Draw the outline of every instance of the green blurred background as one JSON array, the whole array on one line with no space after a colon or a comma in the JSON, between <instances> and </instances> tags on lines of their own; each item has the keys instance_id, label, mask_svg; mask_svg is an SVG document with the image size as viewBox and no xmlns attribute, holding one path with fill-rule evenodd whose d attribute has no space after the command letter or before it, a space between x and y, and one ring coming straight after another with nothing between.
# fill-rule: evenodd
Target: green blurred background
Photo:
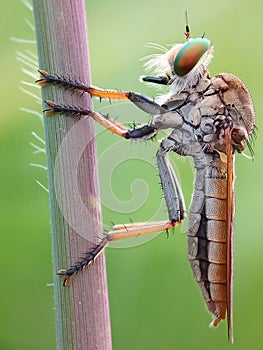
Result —
<instances>
[{"instance_id":1,"label":"green blurred background","mask_svg":"<svg viewBox=\"0 0 263 350\"><path fill-rule=\"evenodd\" d=\"M254 99L258 130L255 148L256 157L254 163L239 154L236 159L236 176L235 275L234 304L235 345L228 344L226 337L226 322L222 322L218 329L208 329L211 320L192 275L186 255L186 223L167 239L163 234L136 248L116 249L107 249L107 266L114 350L142 349L146 350L171 349L263 349L262 319L263 309L263 240L261 219L263 205L262 170L263 151L262 136L262 109L263 48L262 23L263 4L261 0L223 0L216 2L206 0L127 1L109 0L105 1L87 1L89 36L93 83L99 86L139 91L153 97L157 92L139 82L137 77L144 73L140 58L154 52L143 45L148 42L156 42L164 45L184 41L185 10L188 10L192 36L206 35L215 45L215 54L209 69L212 75L222 72L233 72L245 81ZM30 80L21 70L23 65L16 58L17 52L35 51L35 45L12 42L10 36L34 40L34 34L24 21L32 17L30 11L18 0L2 3L0 18L1 54L1 82L0 152L2 164L0 174L1 197L0 206L1 255L0 324L0 350L24 349L29 350L55 349L55 330L52 279L48 198L47 193L36 184L36 179L46 185L46 172L41 168L29 166L30 163L45 164L44 154L33 154L32 142L41 145L32 135L32 131L43 137L43 131L40 119L22 111L20 107L41 111L41 106L37 101L20 90L22 80ZM107 226L112 222L140 221L166 218L154 157L159 142L144 144L124 142L98 128L98 147L104 222ZM96 108L107 111L124 122L145 121L149 118L128 105L105 107L96 103ZM189 160L173 157L180 177L188 206L191 197L193 174Z\"/></svg>"}]
</instances>

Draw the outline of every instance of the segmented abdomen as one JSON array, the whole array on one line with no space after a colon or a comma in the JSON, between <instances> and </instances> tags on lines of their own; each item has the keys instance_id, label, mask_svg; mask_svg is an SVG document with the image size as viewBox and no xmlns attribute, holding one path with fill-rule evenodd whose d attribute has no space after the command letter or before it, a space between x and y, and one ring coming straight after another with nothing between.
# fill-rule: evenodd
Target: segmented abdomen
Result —
<instances>
[{"instance_id":1,"label":"segmented abdomen","mask_svg":"<svg viewBox=\"0 0 263 350\"><path fill-rule=\"evenodd\" d=\"M188 240L188 256L195 278L199 285L209 310L213 313L215 317L212 325L216 326L221 320L225 318L227 306L227 252L226 235L227 229L226 225L227 215L227 188L226 163L222 162L218 154L205 155L206 163L201 166L196 167L195 187L189 217Z\"/></svg>"}]
</instances>

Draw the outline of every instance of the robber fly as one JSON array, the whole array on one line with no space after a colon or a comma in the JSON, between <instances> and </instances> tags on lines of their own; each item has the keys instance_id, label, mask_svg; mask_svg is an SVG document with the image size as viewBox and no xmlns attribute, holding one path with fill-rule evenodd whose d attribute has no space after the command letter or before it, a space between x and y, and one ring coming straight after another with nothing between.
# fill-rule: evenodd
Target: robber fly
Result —
<instances>
[{"instance_id":1,"label":"robber fly","mask_svg":"<svg viewBox=\"0 0 263 350\"><path fill-rule=\"evenodd\" d=\"M207 69L213 54L213 45L206 37L191 38L188 24L185 33L186 41L182 44L176 44L170 49L161 54L154 55L146 65L154 71L156 75L142 77L142 81L169 87L169 92L155 101L139 93L106 90L84 84L40 70L41 78L37 81L40 86L54 84L84 92L101 99L120 100L128 100L140 109L152 116L152 121L148 124L127 128L109 117L94 111L86 110L76 106L67 106L49 101L45 101L49 107L45 112L47 116L61 112L90 117L110 131L126 139L140 139L147 140L153 138L159 130L171 129L170 135L162 141L156 155L161 182L169 217L168 221L115 225L99 243L78 262L66 270L60 270L57 274L65 276L64 285L69 285L73 275L90 264L109 242L169 230L179 225L186 216L184 198L176 175L167 156L168 152L175 152L182 156L191 156L195 167L195 175L194 190L188 220L188 259L209 311L214 315L211 326L217 326L227 314L229 339L233 339L232 301L233 285L233 230L234 208L234 152L242 153L247 145L251 148L250 140L253 136L255 125L255 118L252 99L244 83L237 77L229 73L223 73L211 78Z\"/></svg>"}]
</instances>

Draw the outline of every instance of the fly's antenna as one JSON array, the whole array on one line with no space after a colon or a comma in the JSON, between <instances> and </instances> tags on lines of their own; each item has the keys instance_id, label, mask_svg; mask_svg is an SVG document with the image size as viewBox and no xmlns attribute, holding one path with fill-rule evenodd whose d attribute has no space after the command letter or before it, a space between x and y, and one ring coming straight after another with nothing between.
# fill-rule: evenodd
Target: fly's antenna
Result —
<instances>
[{"instance_id":1,"label":"fly's antenna","mask_svg":"<svg viewBox=\"0 0 263 350\"><path fill-rule=\"evenodd\" d=\"M186 27L185 31L185 35L186 41L188 41L190 37L190 28L188 22L188 15L187 11L185 11Z\"/></svg>"}]
</instances>

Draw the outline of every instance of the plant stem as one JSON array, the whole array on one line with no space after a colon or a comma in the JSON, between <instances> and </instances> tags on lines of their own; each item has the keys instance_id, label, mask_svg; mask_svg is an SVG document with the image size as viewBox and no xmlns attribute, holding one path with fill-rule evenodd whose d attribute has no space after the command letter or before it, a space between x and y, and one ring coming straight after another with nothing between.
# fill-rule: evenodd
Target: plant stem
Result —
<instances>
[{"instance_id":1,"label":"plant stem","mask_svg":"<svg viewBox=\"0 0 263 350\"><path fill-rule=\"evenodd\" d=\"M77 275L69 287L63 287L63 280L55 274L59 269L66 268L78 260L81 255L97 242L99 234L102 230L98 180L97 159L95 140L95 131L93 121L87 118L70 117L63 115L44 117L50 202L52 241L52 254L54 277L54 287L56 322L57 338L57 350L64 350L74 349L83 350L108 350L112 349L105 261L105 257L102 253L93 265L86 271ZM71 78L75 77L88 84L90 83L90 72L88 52L85 4L84 0L33 0L33 4L39 60L39 67L53 74L65 75ZM76 92L66 91L55 86L45 86L42 90L43 100L49 99L60 103L79 106L92 109L92 104L89 96L82 96Z\"/></svg>"}]
</instances>

